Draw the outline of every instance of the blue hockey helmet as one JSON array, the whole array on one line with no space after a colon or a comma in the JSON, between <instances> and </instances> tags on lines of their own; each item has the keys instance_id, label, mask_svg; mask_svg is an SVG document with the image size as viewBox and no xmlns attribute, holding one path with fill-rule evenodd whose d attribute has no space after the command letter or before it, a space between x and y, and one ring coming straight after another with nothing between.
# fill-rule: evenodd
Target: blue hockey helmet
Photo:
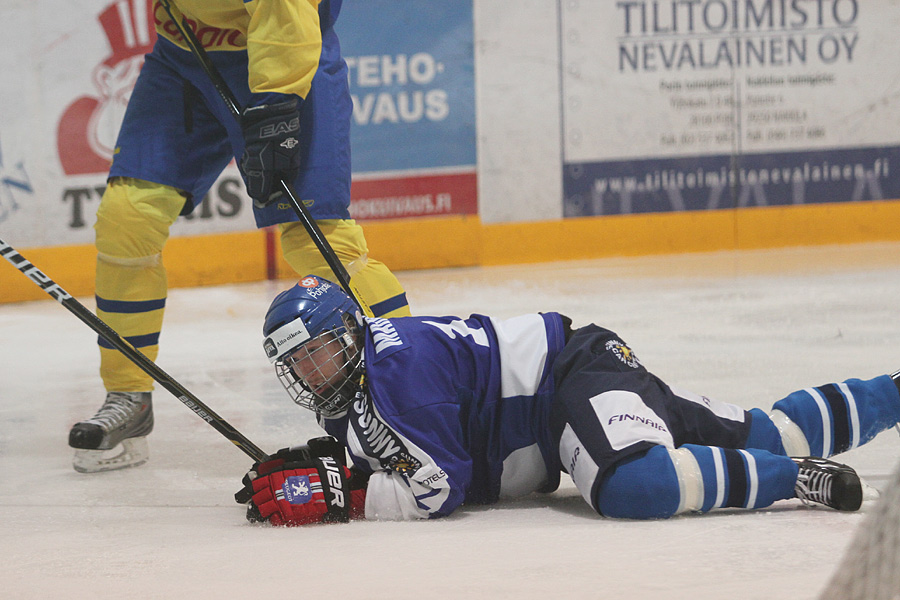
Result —
<instances>
[{"instance_id":1,"label":"blue hockey helmet","mask_svg":"<svg viewBox=\"0 0 900 600\"><path fill-rule=\"evenodd\" d=\"M339 416L344 413L359 389L362 373L361 341L357 339L361 318L358 307L349 296L334 283L309 274L291 288L279 294L270 305L264 323L264 349L280 380L291 397L296 403L327 418Z\"/></svg>"}]
</instances>

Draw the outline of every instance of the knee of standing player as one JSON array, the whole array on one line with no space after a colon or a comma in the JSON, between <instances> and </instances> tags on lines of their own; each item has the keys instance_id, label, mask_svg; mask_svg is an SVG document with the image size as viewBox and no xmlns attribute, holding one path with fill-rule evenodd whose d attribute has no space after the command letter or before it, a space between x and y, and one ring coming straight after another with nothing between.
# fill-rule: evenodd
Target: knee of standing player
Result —
<instances>
[{"instance_id":1,"label":"knee of standing player","mask_svg":"<svg viewBox=\"0 0 900 600\"><path fill-rule=\"evenodd\" d=\"M302 224L298 222L280 224L282 247L284 258L298 275L314 274L331 280L335 277L323 256ZM328 219L315 221L334 252L347 269L351 277L365 265L365 260L368 250L362 228L352 220Z\"/></svg>"},{"instance_id":2,"label":"knee of standing player","mask_svg":"<svg viewBox=\"0 0 900 600\"><path fill-rule=\"evenodd\" d=\"M703 498L702 482L696 462L687 450L671 450L663 446L656 446L645 452L623 460L606 473L599 487L595 500L595 508L606 517L637 519L667 518L682 512L699 509Z\"/></svg>"},{"instance_id":3,"label":"knee of standing player","mask_svg":"<svg viewBox=\"0 0 900 600\"><path fill-rule=\"evenodd\" d=\"M170 225L177 219L185 202L183 193L172 187L130 178L113 178L107 186L97 212L97 220L95 225L96 245L101 258L108 257L121 259L149 257L160 253L168 238Z\"/></svg>"},{"instance_id":4,"label":"knee of standing player","mask_svg":"<svg viewBox=\"0 0 900 600\"><path fill-rule=\"evenodd\" d=\"M362 228L352 220L319 220L317 223L337 256L345 266L360 297L370 308L375 317L390 317L409 316L410 312L404 289L396 277L386 265L369 257L367 245ZM280 225L283 254L285 259L298 275L312 274L334 281L335 277L330 267L301 224L293 222Z\"/></svg>"}]
</instances>

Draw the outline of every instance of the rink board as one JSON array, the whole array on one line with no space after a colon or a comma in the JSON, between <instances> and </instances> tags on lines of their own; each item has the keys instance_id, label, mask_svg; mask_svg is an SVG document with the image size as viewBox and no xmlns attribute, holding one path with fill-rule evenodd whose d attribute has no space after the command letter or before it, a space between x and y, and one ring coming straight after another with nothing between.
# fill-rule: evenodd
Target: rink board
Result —
<instances>
[{"instance_id":1,"label":"rink board","mask_svg":"<svg viewBox=\"0 0 900 600\"><path fill-rule=\"evenodd\" d=\"M695 211L574 218L526 223L483 224L477 216L451 216L409 220L385 220L364 223L371 256L398 270L527 263L607 257L857 243L900 240L900 201L864 202L710 211ZM290 278L293 272L281 258L277 238L270 230L171 238L164 253L171 288L264 280L268 277ZM96 252L91 244L35 249L17 248L21 253L74 296L92 295ZM45 293L11 267L0 268L0 302L15 302L45 298Z\"/></svg>"}]
</instances>

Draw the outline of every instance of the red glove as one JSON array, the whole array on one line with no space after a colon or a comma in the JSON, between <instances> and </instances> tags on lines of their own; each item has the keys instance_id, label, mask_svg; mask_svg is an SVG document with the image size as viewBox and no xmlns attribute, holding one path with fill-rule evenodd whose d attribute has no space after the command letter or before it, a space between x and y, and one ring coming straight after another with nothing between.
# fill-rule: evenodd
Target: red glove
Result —
<instances>
[{"instance_id":1,"label":"red glove","mask_svg":"<svg viewBox=\"0 0 900 600\"><path fill-rule=\"evenodd\" d=\"M276 526L294 526L317 523L346 522L353 518L364 517L365 491L365 481L357 482L350 470L331 457L323 456L304 461L286 463L279 469L252 480L253 495L248 506L247 519L252 522L267 521Z\"/></svg>"},{"instance_id":2,"label":"red glove","mask_svg":"<svg viewBox=\"0 0 900 600\"><path fill-rule=\"evenodd\" d=\"M235 494L235 501L240 504L247 504L255 491L252 486L252 481L259 477L285 468L286 463L309 461L317 457L335 457L342 465L346 464L344 446L337 440L329 435L311 439L304 445L295 446L281 449L264 461L254 463L242 480L243 488Z\"/></svg>"}]
</instances>

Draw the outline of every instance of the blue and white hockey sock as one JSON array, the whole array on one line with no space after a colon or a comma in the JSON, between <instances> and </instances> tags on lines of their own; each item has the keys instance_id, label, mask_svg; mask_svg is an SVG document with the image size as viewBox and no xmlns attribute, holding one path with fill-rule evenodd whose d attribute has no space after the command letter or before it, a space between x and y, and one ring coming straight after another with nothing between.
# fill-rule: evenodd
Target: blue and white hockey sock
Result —
<instances>
[{"instance_id":1,"label":"blue and white hockey sock","mask_svg":"<svg viewBox=\"0 0 900 600\"><path fill-rule=\"evenodd\" d=\"M606 475L595 497L596 509L604 516L635 519L664 518L686 512L703 512L722 507L761 508L771 505L775 500L793 498L798 466L789 458L763 450L737 450L687 444L677 449L656 446L643 455L621 462L611 474Z\"/></svg>"},{"instance_id":2,"label":"blue and white hockey sock","mask_svg":"<svg viewBox=\"0 0 900 600\"><path fill-rule=\"evenodd\" d=\"M797 465L787 457L762 450L755 449L737 450L706 446L686 445L678 450L688 450L695 459L702 477L702 498L699 508L692 509L704 512L721 507L762 508L769 506L777 500L793 498L798 469Z\"/></svg>"},{"instance_id":3,"label":"blue and white hockey sock","mask_svg":"<svg viewBox=\"0 0 900 600\"><path fill-rule=\"evenodd\" d=\"M851 379L840 383L824 385L795 392L774 404L772 417L785 436L784 421L776 410L780 412L799 428L805 438L810 455L826 458L857 447L868 442L881 432L900 422L900 394L893 380L885 374L870 380Z\"/></svg>"}]
</instances>

